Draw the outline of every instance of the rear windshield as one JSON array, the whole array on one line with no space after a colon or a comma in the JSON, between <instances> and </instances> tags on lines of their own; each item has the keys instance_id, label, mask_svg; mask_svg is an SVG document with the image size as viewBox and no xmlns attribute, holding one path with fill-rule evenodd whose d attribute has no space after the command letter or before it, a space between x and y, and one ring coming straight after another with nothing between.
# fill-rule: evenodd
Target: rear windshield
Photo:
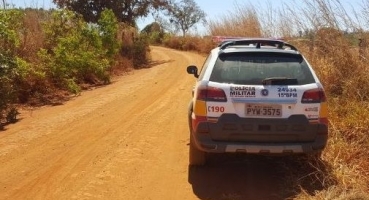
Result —
<instances>
[{"instance_id":1,"label":"rear windshield","mask_svg":"<svg viewBox=\"0 0 369 200\"><path fill-rule=\"evenodd\" d=\"M311 72L305 61L301 55L297 54L254 52L243 52L239 53L231 53L221 54L217 60L210 78L210 81L225 83L229 83L249 85L259 85L263 84L263 80L274 78L287 79L297 79L296 85L302 85L316 82L315 81Z\"/></svg>"}]
</instances>

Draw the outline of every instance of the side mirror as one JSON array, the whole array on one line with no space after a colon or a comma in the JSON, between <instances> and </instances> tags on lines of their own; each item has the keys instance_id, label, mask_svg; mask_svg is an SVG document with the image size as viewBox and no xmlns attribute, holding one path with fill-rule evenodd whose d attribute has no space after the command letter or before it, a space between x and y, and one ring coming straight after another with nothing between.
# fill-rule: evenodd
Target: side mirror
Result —
<instances>
[{"instance_id":1,"label":"side mirror","mask_svg":"<svg viewBox=\"0 0 369 200\"><path fill-rule=\"evenodd\" d=\"M198 78L199 77L198 72L198 70L196 66L192 65L191 65L187 67L187 73L189 74L193 74L194 76L194 77Z\"/></svg>"}]
</instances>

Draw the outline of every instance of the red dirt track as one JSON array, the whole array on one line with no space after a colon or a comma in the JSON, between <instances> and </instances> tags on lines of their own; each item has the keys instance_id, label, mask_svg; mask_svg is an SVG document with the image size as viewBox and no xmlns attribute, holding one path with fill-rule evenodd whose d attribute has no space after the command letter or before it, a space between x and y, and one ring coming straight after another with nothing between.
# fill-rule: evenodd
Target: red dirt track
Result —
<instances>
[{"instance_id":1,"label":"red dirt track","mask_svg":"<svg viewBox=\"0 0 369 200\"><path fill-rule=\"evenodd\" d=\"M96 199L173 200L200 199L204 200L279 199L292 198L290 190L293 186L285 180L286 169L281 161L264 157L244 156L211 157L209 166L193 168L188 167L189 132L187 122L187 110L195 77L186 74L186 66L194 64L200 67L206 57L193 53L176 51L160 47L152 47L153 67L135 71L130 74L116 78L111 85L84 92L79 96L59 106L51 106L21 111L19 122L7 126L0 133L0 200L21 200Z\"/></svg>"}]
</instances>

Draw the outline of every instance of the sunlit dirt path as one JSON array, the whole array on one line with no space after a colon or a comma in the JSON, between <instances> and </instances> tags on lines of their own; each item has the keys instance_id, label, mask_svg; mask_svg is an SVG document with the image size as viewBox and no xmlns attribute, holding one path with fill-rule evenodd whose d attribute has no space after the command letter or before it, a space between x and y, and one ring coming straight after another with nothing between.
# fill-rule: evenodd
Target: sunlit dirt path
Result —
<instances>
[{"instance_id":1,"label":"sunlit dirt path","mask_svg":"<svg viewBox=\"0 0 369 200\"><path fill-rule=\"evenodd\" d=\"M153 66L148 69L137 70L128 75L117 78L111 85L85 92L62 105L21 111L20 122L7 126L5 131L0 132L0 198L5 200L82 199L153 199L180 199L220 199L283 199L291 195L285 187L291 187L284 179L283 165L267 158L244 157L236 158L229 157L211 158L209 166L197 168L188 168L188 151L189 135L187 121L187 109L195 79L186 73L186 66L193 64L201 66L205 58L198 54L171 50L159 47L152 47Z\"/></svg>"}]
</instances>

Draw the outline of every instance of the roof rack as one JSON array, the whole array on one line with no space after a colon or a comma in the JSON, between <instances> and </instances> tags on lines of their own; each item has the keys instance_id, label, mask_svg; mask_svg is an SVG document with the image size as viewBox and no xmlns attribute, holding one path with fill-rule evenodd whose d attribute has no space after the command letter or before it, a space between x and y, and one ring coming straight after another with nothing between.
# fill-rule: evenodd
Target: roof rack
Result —
<instances>
[{"instance_id":1,"label":"roof rack","mask_svg":"<svg viewBox=\"0 0 369 200\"><path fill-rule=\"evenodd\" d=\"M253 45L258 49L259 49L263 46L270 46L275 47L279 49L285 49L286 47L291 49L292 50L298 51L296 47L281 40L265 39L236 39L234 40L226 41L222 43L219 45L221 51L222 50L223 50L230 46L245 45Z\"/></svg>"},{"instance_id":2,"label":"roof rack","mask_svg":"<svg viewBox=\"0 0 369 200\"><path fill-rule=\"evenodd\" d=\"M232 36L213 36L212 38L213 42L220 44L224 42L235 40L244 39L250 39L246 37Z\"/></svg>"}]
</instances>

